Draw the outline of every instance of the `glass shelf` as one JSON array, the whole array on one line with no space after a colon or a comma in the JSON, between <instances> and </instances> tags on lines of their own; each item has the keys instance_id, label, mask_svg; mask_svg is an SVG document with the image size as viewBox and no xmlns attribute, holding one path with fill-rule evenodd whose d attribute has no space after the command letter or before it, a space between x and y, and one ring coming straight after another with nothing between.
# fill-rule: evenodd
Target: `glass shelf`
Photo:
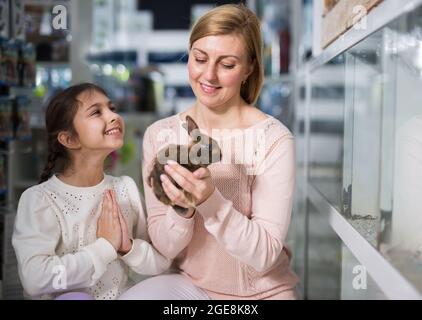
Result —
<instances>
[{"instance_id":1,"label":"glass shelf","mask_svg":"<svg viewBox=\"0 0 422 320\"><path fill-rule=\"evenodd\" d=\"M345 67L343 55L337 58L338 64L328 64L316 70L311 76L310 111L309 174L309 182L317 188L327 199L331 203L340 211L342 210L342 181L343 155L343 137L345 84L344 86Z\"/></svg>"},{"instance_id":2,"label":"glass shelf","mask_svg":"<svg viewBox=\"0 0 422 320\"><path fill-rule=\"evenodd\" d=\"M307 151L307 181L319 200L326 202L349 226L348 233L353 234L353 238L375 255L376 259L398 279L397 285L407 286L411 296L415 297L422 292L422 207L420 200L422 193L422 91L422 5L389 23L325 63L309 69L308 108L307 117L309 133L305 134L309 143ZM381 289L388 291L387 297L397 297L397 293L387 277L373 276ZM355 256L366 259L361 253L357 252L358 245L355 249L349 248ZM367 263L372 264L372 272L377 269L369 257ZM347 229L338 228L339 237L347 236L340 233Z\"/></svg>"}]
</instances>

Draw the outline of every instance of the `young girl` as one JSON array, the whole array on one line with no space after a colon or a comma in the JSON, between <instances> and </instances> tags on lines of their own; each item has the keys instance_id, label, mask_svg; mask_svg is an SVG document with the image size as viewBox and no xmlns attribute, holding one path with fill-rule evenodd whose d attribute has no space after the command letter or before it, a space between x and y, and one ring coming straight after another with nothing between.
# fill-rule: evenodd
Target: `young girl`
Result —
<instances>
[{"instance_id":1,"label":"young girl","mask_svg":"<svg viewBox=\"0 0 422 320\"><path fill-rule=\"evenodd\" d=\"M80 292L82 296L90 296L96 299L116 299L127 287L128 267L138 273L148 275L158 274L168 269L170 260L162 256L151 246L146 229L146 220L137 187L130 177L113 177L104 174L104 161L111 152L122 147L124 134L124 123L104 90L88 82L70 87L53 98L46 111L46 124L48 139L48 161L42 174L40 184L26 190L20 198L12 241L17 257L20 278L26 294L33 298L56 298L60 299L59 295L68 292Z\"/></svg>"}]
</instances>

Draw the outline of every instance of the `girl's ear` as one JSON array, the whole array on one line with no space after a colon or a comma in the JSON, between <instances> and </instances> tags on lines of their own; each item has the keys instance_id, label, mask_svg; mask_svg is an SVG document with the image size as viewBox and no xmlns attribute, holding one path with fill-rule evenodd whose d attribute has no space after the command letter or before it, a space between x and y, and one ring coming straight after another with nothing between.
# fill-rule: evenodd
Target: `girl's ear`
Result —
<instances>
[{"instance_id":1,"label":"girl's ear","mask_svg":"<svg viewBox=\"0 0 422 320\"><path fill-rule=\"evenodd\" d=\"M75 150L80 148L80 143L78 139L74 135L67 131L61 131L58 135L58 140L62 145L68 149L70 149Z\"/></svg>"}]
</instances>

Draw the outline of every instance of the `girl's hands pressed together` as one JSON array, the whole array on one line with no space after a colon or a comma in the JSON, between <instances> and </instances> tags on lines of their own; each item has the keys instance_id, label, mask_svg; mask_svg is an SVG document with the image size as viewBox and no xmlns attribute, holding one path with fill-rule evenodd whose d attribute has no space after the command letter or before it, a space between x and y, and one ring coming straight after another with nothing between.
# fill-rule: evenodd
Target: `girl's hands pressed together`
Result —
<instances>
[{"instance_id":1,"label":"girl's hands pressed together","mask_svg":"<svg viewBox=\"0 0 422 320\"><path fill-rule=\"evenodd\" d=\"M102 237L111 243L117 252L121 246L122 240L122 232L119 219L119 213L113 205L112 195L110 190L106 190L103 195L102 210L101 215L98 220L97 225L97 236L98 238Z\"/></svg>"},{"instance_id":2,"label":"girl's hands pressed together","mask_svg":"<svg viewBox=\"0 0 422 320\"><path fill-rule=\"evenodd\" d=\"M119 253L123 255L127 253L131 250L132 246L132 241L130 238L127 226L126 220L125 220L118 204L117 201L114 191L110 191L112 198L113 206L113 210L117 211L118 213L119 221L121 229L121 244L119 249L118 250Z\"/></svg>"},{"instance_id":3,"label":"girl's hands pressed together","mask_svg":"<svg viewBox=\"0 0 422 320\"><path fill-rule=\"evenodd\" d=\"M191 205L185 195L183 189L194 197L195 206L199 205L209 198L215 189L215 186L208 168L200 168L193 173L176 162L169 160L165 168L166 172L183 190L176 187L166 175L161 175L161 179L164 190L170 200L177 205L188 209ZM191 210L190 215L193 215L193 210Z\"/></svg>"}]
</instances>

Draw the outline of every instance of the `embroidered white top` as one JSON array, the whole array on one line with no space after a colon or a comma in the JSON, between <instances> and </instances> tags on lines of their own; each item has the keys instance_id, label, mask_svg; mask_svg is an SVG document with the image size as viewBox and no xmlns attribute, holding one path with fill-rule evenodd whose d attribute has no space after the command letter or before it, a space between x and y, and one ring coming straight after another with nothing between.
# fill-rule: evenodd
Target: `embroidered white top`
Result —
<instances>
[{"instance_id":1,"label":"embroidered white top","mask_svg":"<svg viewBox=\"0 0 422 320\"><path fill-rule=\"evenodd\" d=\"M12 241L17 257L20 278L26 294L35 299L51 299L60 294L71 291L77 291L89 293L96 299L116 299L127 287L129 267L138 274L151 275L162 273L169 268L171 261L157 252L150 243L147 231L146 218L137 186L133 180L127 176L115 177L105 175L103 181L92 187L76 187L66 184L54 176L44 183L32 187L25 191L20 198ZM123 256L118 255L112 245L105 239L96 237L97 221L101 213L101 202L105 189L114 189L122 213L127 222L130 235L133 239L133 246L130 252Z\"/></svg>"}]
</instances>

